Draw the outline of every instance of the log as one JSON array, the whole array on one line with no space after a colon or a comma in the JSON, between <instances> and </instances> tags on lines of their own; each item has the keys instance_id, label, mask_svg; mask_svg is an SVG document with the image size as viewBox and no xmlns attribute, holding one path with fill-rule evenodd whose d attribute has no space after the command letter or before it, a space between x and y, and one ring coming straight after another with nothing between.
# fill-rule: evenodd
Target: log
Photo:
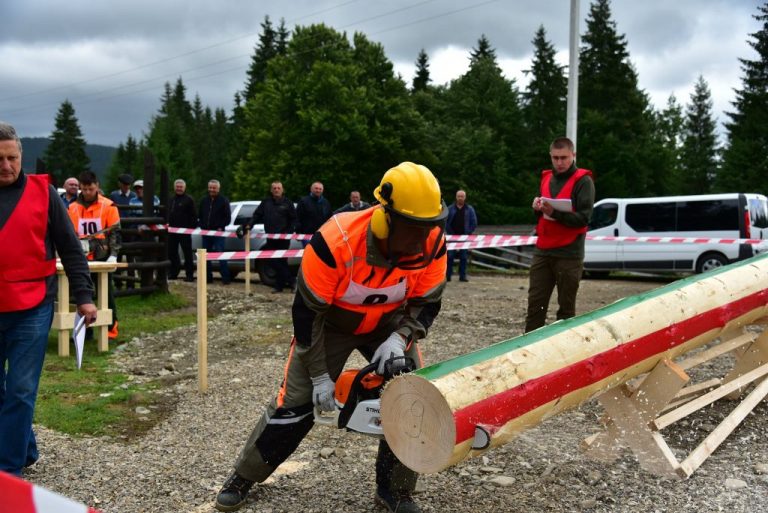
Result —
<instances>
[{"instance_id":1,"label":"log","mask_svg":"<svg viewBox=\"0 0 768 513\"><path fill-rule=\"evenodd\" d=\"M419 473L433 473L508 442L524 430L651 370L663 359L671 359L768 315L768 253L708 273L689 277L640 295L625 298L595 311L546 326L532 332L392 379L382 393L382 422L386 440L400 461Z\"/></svg>"}]
</instances>

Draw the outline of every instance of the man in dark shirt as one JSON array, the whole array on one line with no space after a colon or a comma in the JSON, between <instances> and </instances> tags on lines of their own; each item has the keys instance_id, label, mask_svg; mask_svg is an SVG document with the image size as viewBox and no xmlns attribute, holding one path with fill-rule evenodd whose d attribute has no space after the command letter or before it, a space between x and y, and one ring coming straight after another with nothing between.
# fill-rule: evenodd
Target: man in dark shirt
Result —
<instances>
[{"instance_id":1,"label":"man in dark shirt","mask_svg":"<svg viewBox=\"0 0 768 513\"><path fill-rule=\"evenodd\" d=\"M456 194L456 201L449 207L446 225L446 233L452 235L468 235L473 233L477 226L477 217L474 208L470 205L466 203L466 192L460 189ZM464 282L468 281L467 273L468 250L463 249L448 251L447 273L446 277L447 281L451 281L454 261L457 252L459 257L459 277L460 281Z\"/></svg>"},{"instance_id":2,"label":"man in dark shirt","mask_svg":"<svg viewBox=\"0 0 768 513\"><path fill-rule=\"evenodd\" d=\"M344 213L342 212L358 211L366 209L370 207L370 204L366 202L361 200L361 195L359 191L351 191L350 196L350 202L346 204L342 207L333 212L333 214Z\"/></svg>"},{"instance_id":3,"label":"man in dark shirt","mask_svg":"<svg viewBox=\"0 0 768 513\"><path fill-rule=\"evenodd\" d=\"M224 231L231 220L231 210L229 200L220 194L220 182L216 179L208 181L208 195L201 199L199 210L199 227L208 230ZM225 250L225 237L211 236L202 236L203 247L210 252L220 252ZM223 285L227 285L232 282L227 260L220 260L219 268ZM206 266L208 283L213 281L212 268L208 261Z\"/></svg>"},{"instance_id":4,"label":"man in dark shirt","mask_svg":"<svg viewBox=\"0 0 768 513\"><path fill-rule=\"evenodd\" d=\"M294 233L297 214L293 204L284 194L282 182L276 181L271 184L270 190L271 194L263 199L255 211L250 222L243 226L243 230L250 230L255 224L263 223L266 233ZM273 293L280 293L286 286L289 290L293 289L295 281L290 272L286 258L274 258L269 260L267 264L274 270L276 278L273 287ZM267 250L280 250L289 248L290 240L268 239L262 249Z\"/></svg>"},{"instance_id":5,"label":"man in dark shirt","mask_svg":"<svg viewBox=\"0 0 768 513\"><path fill-rule=\"evenodd\" d=\"M39 456L32 424L35 401L53 315L53 305L57 293L56 252L61 259L80 314L89 326L96 320L97 310L92 301L93 289L85 256L62 202L44 175L26 175L21 170L22 146L14 128L0 121L0 245L3 249L0 253L0 341L0 403L0 470L19 476L23 468L33 464ZM23 215L13 215L18 209Z\"/></svg>"},{"instance_id":6,"label":"man in dark shirt","mask_svg":"<svg viewBox=\"0 0 768 513\"><path fill-rule=\"evenodd\" d=\"M129 205L132 199L136 198L135 192L131 191L131 186L133 182L133 176L127 173L123 173L118 176L118 183L119 189L115 190L110 193L109 198L118 206L122 205L125 206ZM121 211L121 215L124 216L124 215Z\"/></svg>"},{"instance_id":7,"label":"man in dark shirt","mask_svg":"<svg viewBox=\"0 0 768 513\"><path fill-rule=\"evenodd\" d=\"M78 193L78 188L79 186L77 177L71 177L66 179L63 185L64 191L60 196L66 208L71 204L76 201Z\"/></svg>"},{"instance_id":8,"label":"man in dark shirt","mask_svg":"<svg viewBox=\"0 0 768 513\"><path fill-rule=\"evenodd\" d=\"M297 228L297 233L312 234L318 230L332 215L332 211L329 201L323 197L324 188L322 182L314 182L311 187L310 194L304 197L298 202L297 211L297 217L298 221ZM302 241L305 246L309 241Z\"/></svg>"},{"instance_id":9,"label":"man in dark shirt","mask_svg":"<svg viewBox=\"0 0 768 513\"><path fill-rule=\"evenodd\" d=\"M197 224L197 214L193 198L186 193L186 183L182 178L174 181L174 193L168 200L168 226L178 228L195 228ZM181 264L179 256L179 246L184 255L185 281L190 282L194 280L193 275L194 271L192 254L191 235L187 234L168 233L168 253L171 264L169 279L177 279L181 268Z\"/></svg>"}]
</instances>

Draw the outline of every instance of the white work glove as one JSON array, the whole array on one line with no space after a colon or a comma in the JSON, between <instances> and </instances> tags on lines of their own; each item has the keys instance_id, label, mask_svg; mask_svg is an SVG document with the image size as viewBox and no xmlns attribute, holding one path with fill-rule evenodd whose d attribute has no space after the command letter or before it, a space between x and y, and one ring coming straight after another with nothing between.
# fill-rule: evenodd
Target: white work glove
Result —
<instances>
[{"instance_id":1,"label":"white work glove","mask_svg":"<svg viewBox=\"0 0 768 513\"><path fill-rule=\"evenodd\" d=\"M373 362L378 361L377 373L384 376L385 370L385 362L393 357L403 357L406 344L405 340L398 332L393 332L376 350L371 360ZM392 372L396 373L406 367L405 360L402 358L394 361L391 367Z\"/></svg>"},{"instance_id":2,"label":"white work glove","mask_svg":"<svg viewBox=\"0 0 768 513\"><path fill-rule=\"evenodd\" d=\"M110 255L106 261L108 263L115 263L117 262L117 258L115 255Z\"/></svg>"},{"instance_id":3,"label":"white work glove","mask_svg":"<svg viewBox=\"0 0 768 513\"><path fill-rule=\"evenodd\" d=\"M335 388L335 384L327 372L316 377L311 378L313 386L312 396L313 404L321 411L333 411L337 409L334 396Z\"/></svg>"}]
</instances>

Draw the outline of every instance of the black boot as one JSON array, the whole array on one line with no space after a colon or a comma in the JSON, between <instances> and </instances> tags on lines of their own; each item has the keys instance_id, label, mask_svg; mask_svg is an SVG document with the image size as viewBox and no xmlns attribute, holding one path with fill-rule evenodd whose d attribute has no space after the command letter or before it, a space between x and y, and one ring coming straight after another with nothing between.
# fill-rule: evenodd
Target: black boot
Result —
<instances>
[{"instance_id":1,"label":"black boot","mask_svg":"<svg viewBox=\"0 0 768 513\"><path fill-rule=\"evenodd\" d=\"M419 513L422 511L412 498L411 493L407 491L392 492L382 486L378 486L375 497L376 502L385 507L389 512L396 513Z\"/></svg>"},{"instance_id":2,"label":"black boot","mask_svg":"<svg viewBox=\"0 0 768 513\"><path fill-rule=\"evenodd\" d=\"M235 511L245 504L249 491L255 482L247 479L246 479L233 472L224 484L222 488L219 492L216 499L215 508L220 511L227 512Z\"/></svg>"}]
</instances>

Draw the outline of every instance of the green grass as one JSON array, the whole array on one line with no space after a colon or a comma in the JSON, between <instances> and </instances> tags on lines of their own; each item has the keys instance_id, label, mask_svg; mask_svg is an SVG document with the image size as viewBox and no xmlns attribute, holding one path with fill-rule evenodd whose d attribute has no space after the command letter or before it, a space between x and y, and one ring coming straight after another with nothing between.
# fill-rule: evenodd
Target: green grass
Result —
<instances>
[{"instance_id":1,"label":"green grass","mask_svg":"<svg viewBox=\"0 0 768 513\"><path fill-rule=\"evenodd\" d=\"M50 335L44 368L40 383L35 415L35 422L55 430L75 435L130 434L148 429L153 423L139 420L135 410L139 406L152 407L160 398L150 392L158 385L154 383L138 385L131 382L128 376L117 371L112 364L112 352L98 353L95 341L86 341L81 369L77 370L74 347L70 341L70 356L62 358L57 355L57 334L53 330ZM195 314L190 312L188 301L181 296L173 294L156 294L146 298L136 297L116 298L119 319L119 342L128 340L142 333L153 333L195 323ZM146 416L150 419L157 416L154 412ZM114 348L112 340L109 345Z\"/></svg>"}]
</instances>

